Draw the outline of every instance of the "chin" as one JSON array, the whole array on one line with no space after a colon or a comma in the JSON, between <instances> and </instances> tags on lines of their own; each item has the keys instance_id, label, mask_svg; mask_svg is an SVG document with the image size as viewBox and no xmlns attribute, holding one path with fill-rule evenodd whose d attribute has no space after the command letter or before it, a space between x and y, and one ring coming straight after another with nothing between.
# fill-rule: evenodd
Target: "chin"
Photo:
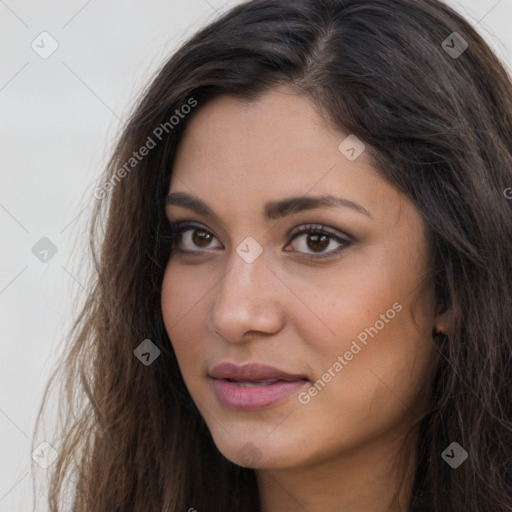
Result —
<instances>
[{"instance_id":1,"label":"chin","mask_svg":"<svg viewBox=\"0 0 512 512\"><path fill-rule=\"evenodd\" d=\"M231 436L224 431L220 436L213 436L214 441L218 449L222 454L226 458L235 464L244 467L258 469L282 469L301 465L303 458L297 449L298 442L283 444L282 439L275 439L271 440L267 436L269 432L258 435L250 435L244 434Z\"/></svg>"}]
</instances>

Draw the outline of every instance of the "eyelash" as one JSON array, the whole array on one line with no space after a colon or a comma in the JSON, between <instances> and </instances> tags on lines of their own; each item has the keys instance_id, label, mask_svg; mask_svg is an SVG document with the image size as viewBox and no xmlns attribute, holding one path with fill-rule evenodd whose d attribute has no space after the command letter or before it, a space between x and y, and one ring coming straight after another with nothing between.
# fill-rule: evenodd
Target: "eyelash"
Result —
<instances>
[{"instance_id":1,"label":"eyelash","mask_svg":"<svg viewBox=\"0 0 512 512\"><path fill-rule=\"evenodd\" d=\"M353 242L343 238L338 235L325 226L316 224L307 224L295 228L289 235L291 238L290 243L301 235L306 234L318 234L327 236L329 239L341 244L339 247L326 253L306 253L298 251L307 258L313 260L327 259L335 256L353 244ZM216 238L210 231L201 225L188 221L184 221L174 223L168 222L168 229L169 233L167 237L171 245L180 253L188 254L203 253L201 249L191 251L178 248L178 245L184 232L194 229L204 231Z\"/></svg>"}]
</instances>

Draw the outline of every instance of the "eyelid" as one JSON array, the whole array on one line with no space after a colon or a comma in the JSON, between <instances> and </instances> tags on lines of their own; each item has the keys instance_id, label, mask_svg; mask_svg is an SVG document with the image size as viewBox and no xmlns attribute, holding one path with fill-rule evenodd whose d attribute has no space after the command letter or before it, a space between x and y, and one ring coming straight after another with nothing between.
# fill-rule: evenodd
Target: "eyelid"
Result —
<instances>
[{"instance_id":1,"label":"eyelid","mask_svg":"<svg viewBox=\"0 0 512 512\"><path fill-rule=\"evenodd\" d=\"M349 235L329 227L322 224L310 224L297 226L287 233L289 240L286 245L287 246L301 235L313 233L320 233L328 236L337 243L341 245L338 248L325 253L308 253L301 251L292 251L302 255L306 259L317 260L330 258L335 256L357 242ZM198 222L183 220L185 221L172 221L167 218L172 240L174 240L184 232L194 228L203 230L209 233L222 244L216 235L207 227L203 224ZM179 251L189 254L200 254L205 252L205 250L194 250L178 249Z\"/></svg>"},{"instance_id":2,"label":"eyelid","mask_svg":"<svg viewBox=\"0 0 512 512\"><path fill-rule=\"evenodd\" d=\"M303 224L294 228L288 233L288 237L294 239L298 235L306 233L315 232L321 232L329 235L333 238L346 243L353 243L356 241L350 235L329 227L322 224Z\"/></svg>"},{"instance_id":3,"label":"eyelid","mask_svg":"<svg viewBox=\"0 0 512 512\"><path fill-rule=\"evenodd\" d=\"M336 257L356 243L354 238L333 228L330 228L322 224L304 224L291 230L288 235L291 239L287 246L292 243L301 236L313 233L326 235L339 246L326 252L320 252L288 251L286 252L296 253L299 258L319 262L325 261L326 262Z\"/></svg>"},{"instance_id":4,"label":"eyelid","mask_svg":"<svg viewBox=\"0 0 512 512\"><path fill-rule=\"evenodd\" d=\"M203 230L209 233L222 245L218 237L208 228L204 225L200 223L191 221L171 221L168 219L168 228L170 233L170 237L174 245L177 239L177 238L181 236L184 232L195 229ZM180 251L187 254L202 253L206 251L200 249L196 250L178 249Z\"/></svg>"}]
</instances>

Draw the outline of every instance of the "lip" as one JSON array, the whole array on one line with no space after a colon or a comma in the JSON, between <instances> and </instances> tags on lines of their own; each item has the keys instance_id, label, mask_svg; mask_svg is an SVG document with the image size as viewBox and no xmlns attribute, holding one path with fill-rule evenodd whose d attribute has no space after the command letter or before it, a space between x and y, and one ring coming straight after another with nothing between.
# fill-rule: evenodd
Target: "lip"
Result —
<instances>
[{"instance_id":1,"label":"lip","mask_svg":"<svg viewBox=\"0 0 512 512\"><path fill-rule=\"evenodd\" d=\"M241 381L271 380L272 379L288 381L303 380L307 380L305 375L287 373L269 365L257 363L250 363L239 365L228 362L224 362L213 367L209 374L210 377L217 379L231 379Z\"/></svg>"},{"instance_id":2,"label":"lip","mask_svg":"<svg viewBox=\"0 0 512 512\"><path fill-rule=\"evenodd\" d=\"M212 379L214 391L218 399L224 406L236 410L254 410L272 406L297 391L307 383L308 379L303 375L289 373L266 364L252 363L241 365L225 362L215 366L207 375ZM269 383L247 387L240 386L237 382L274 381Z\"/></svg>"}]
</instances>

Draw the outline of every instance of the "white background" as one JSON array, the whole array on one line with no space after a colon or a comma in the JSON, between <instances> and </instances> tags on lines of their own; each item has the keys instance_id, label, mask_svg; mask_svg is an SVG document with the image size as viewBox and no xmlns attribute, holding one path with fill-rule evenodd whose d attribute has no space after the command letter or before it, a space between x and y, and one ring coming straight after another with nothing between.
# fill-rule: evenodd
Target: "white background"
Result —
<instances>
[{"instance_id":1,"label":"white background","mask_svg":"<svg viewBox=\"0 0 512 512\"><path fill-rule=\"evenodd\" d=\"M0 0L1 67L0 72L0 152L1 168L0 209L1 241L0 308L1 312L0 395L0 512L27 512L32 509L32 472L39 477L43 470L31 464L31 445L35 418L50 371L65 342L64 336L77 309L77 298L86 294L78 258L86 254L86 228L96 180L110 152L117 133L137 93L174 48L201 26L237 2L216 0L134 0L130 2L118 0ZM491 44L508 68L512 70L512 0L470 0L450 3L467 17ZM42 59L31 47L31 42L46 30L58 43L58 48L48 59ZM32 252L32 247L43 237L48 237L59 251L44 264ZM44 503L36 509L46 510Z\"/></svg>"}]
</instances>

